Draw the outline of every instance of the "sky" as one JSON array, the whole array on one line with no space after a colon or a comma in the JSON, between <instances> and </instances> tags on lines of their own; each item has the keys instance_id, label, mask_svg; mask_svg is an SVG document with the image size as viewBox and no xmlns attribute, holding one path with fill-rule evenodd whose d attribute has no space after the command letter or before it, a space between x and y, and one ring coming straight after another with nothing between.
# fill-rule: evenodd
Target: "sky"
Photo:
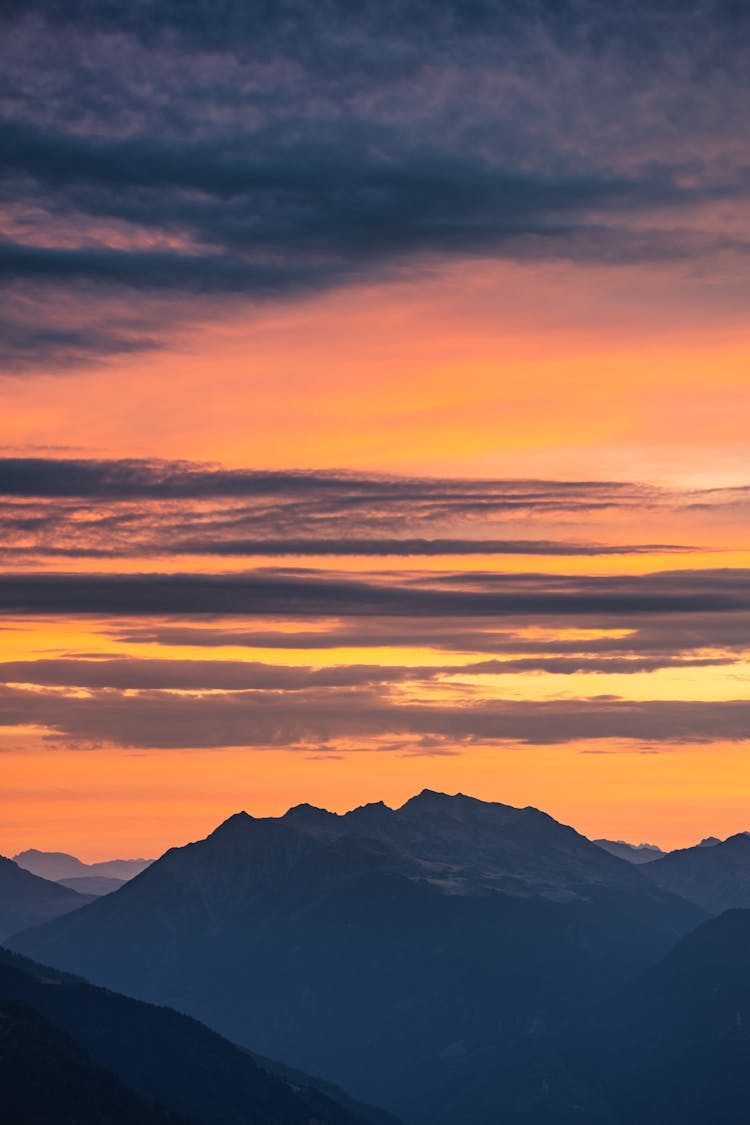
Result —
<instances>
[{"instance_id":1,"label":"sky","mask_svg":"<svg viewBox=\"0 0 750 1125\"><path fill-rule=\"evenodd\" d=\"M750 164L750 8L727 0L273 0L8 0L0 18L0 853L66 849L88 860L157 853L205 834L237 809L272 816L303 800L340 811L373 799L398 804L424 787L542 808L589 835L680 846L750 828L750 342Z\"/></svg>"}]
</instances>

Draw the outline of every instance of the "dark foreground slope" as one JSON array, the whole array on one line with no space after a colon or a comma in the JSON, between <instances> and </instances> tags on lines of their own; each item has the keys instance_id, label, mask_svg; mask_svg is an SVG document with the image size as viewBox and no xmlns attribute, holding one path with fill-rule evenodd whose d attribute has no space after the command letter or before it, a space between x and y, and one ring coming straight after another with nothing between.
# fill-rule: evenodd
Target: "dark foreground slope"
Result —
<instances>
[{"instance_id":1,"label":"dark foreground slope","mask_svg":"<svg viewBox=\"0 0 750 1125\"><path fill-rule=\"evenodd\" d=\"M303 805L278 820L258 820L238 813L202 842L172 850L122 889L84 908L79 914L16 937L14 947L42 961L82 973L107 986L186 1011L251 1049L338 1082L357 1096L419 1123L479 1122L486 1107L493 1114L499 1060L521 1055L570 1021L571 1017L657 959L704 916L700 910L654 887L640 872L541 812L426 792L398 810L371 805L341 817Z\"/></svg>"},{"instance_id":2,"label":"dark foreground slope","mask_svg":"<svg viewBox=\"0 0 750 1125\"><path fill-rule=\"evenodd\" d=\"M750 836L741 832L711 846L703 844L673 852L645 866L644 874L658 886L697 904L714 915L733 908L750 908Z\"/></svg>"},{"instance_id":3,"label":"dark foreground slope","mask_svg":"<svg viewBox=\"0 0 750 1125\"><path fill-rule=\"evenodd\" d=\"M187 1120L140 1098L94 1061L76 1042L29 1007L0 999L0 1120L11 1125L187 1125Z\"/></svg>"},{"instance_id":4,"label":"dark foreground slope","mask_svg":"<svg viewBox=\"0 0 750 1125\"><path fill-rule=\"evenodd\" d=\"M39 965L0 948L0 1036L2 1012L7 1013L6 1034L0 1053L0 1069L15 1059L17 1075L13 1088L21 1100L25 1081L45 1083L53 1090L65 1081L65 1066L71 1065L69 1088L83 1095L88 1081L92 1092L91 1104L105 1106L105 1096L111 1098L110 1115L81 1117L79 1121L139 1125L187 1118L200 1125L311 1125L388 1125L384 1114L344 1105L306 1084L304 1076L296 1076L293 1083L269 1072L247 1053L188 1017L95 987L80 979ZM175 1116L139 1114L134 1110L148 1103L167 1107ZM0 1121L37 1123L37 1118L5 1116L0 1084ZM49 1121L64 1125L78 1125L79 1116L49 1116ZM35 1099L40 1090L29 1092L29 1105L37 1105ZM38 1125L48 1119L40 1115Z\"/></svg>"},{"instance_id":5,"label":"dark foreground slope","mask_svg":"<svg viewBox=\"0 0 750 1125\"><path fill-rule=\"evenodd\" d=\"M17 931L58 917L90 902L92 897L34 875L19 867L11 860L0 856L0 941Z\"/></svg>"}]
</instances>

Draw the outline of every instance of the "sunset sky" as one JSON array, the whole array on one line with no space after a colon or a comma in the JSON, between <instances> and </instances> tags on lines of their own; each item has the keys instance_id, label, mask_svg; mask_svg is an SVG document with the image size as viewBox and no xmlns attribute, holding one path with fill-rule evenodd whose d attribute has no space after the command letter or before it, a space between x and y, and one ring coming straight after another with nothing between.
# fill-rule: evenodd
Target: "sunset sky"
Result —
<instances>
[{"instance_id":1,"label":"sunset sky","mask_svg":"<svg viewBox=\"0 0 750 1125\"><path fill-rule=\"evenodd\" d=\"M320 0L107 0L25 0L2 5L0 103L0 854L31 847L71 851L86 859L149 855L203 835L237 809L273 815L302 800L339 810L379 798L396 805L424 786L544 809L587 834L677 846L750 828L750 161L750 6L725 0Z\"/></svg>"}]
</instances>

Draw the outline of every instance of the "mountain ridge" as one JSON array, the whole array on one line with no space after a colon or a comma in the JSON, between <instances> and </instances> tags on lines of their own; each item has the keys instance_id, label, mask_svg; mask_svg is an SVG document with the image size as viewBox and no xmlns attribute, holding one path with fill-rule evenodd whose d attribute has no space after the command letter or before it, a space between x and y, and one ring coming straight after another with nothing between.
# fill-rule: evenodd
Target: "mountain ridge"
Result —
<instances>
[{"instance_id":1,"label":"mountain ridge","mask_svg":"<svg viewBox=\"0 0 750 1125\"><path fill-rule=\"evenodd\" d=\"M17 931L52 919L85 906L93 898L56 882L44 879L25 870L6 857L0 856L0 941L4 940Z\"/></svg>"},{"instance_id":2,"label":"mountain ridge","mask_svg":"<svg viewBox=\"0 0 750 1125\"><path fill-rule=\"evenodd\" d=\"M691 848L677 850L644 866L644 874L659 887L693 902L714 915L733 908L750 908L750 836L743 831L716 843L707 844L703 842Z\"/></svg>"},{"instance_id":3,"label":"mountain ridge","mask_svg":"<svg viewBox=\"0 0 750 1125\"><path fill-rule=\"evenodd\" d=\"M11 858L17 865L34 874L52 881L61 882L66 879L93 877L117 878L125 881L139 873L154 861L150 859L117 859L87 864L71 854L63 852L47 852L32 848L19 853Z\"/></svg>"}]
</instances>

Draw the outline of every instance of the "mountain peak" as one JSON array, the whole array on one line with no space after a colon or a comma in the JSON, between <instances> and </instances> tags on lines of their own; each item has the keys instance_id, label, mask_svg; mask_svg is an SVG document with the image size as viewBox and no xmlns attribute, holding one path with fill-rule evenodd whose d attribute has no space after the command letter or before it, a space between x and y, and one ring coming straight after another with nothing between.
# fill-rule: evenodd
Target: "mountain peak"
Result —
<instances>
[{"instance_id":1,"label":"mountain peak","mask_svg":"<svg viewBox=\"0 0 750 1125\"><path fill-rule=\"evenodd\" d=\"M324 832L339 825L340 819L338 815L323 808L304 802L292 807L279 819L283 822L289 823L303 830L314 834L319 831Z\"/></svg>"},{"instance_id":2,"label":"mountain peak","mask_svg":"<svg viewBox=\"0 0 750 1125\"><path fill-rule=\"evenodd\" d=\"M425 788L405 802L400 809L428 807L444 807L448 804L471 802L481 803L475 798L468 797L461 793L450 794Z\"/></svg>"},{"instance_id":3,"label":"mountain peak","mask_svg":"<svg viewBox=\"0 0 750 1125\"><path fill-rule=\"evenodd\" d=\"M242 809L229 817L216 828L209 836L213 837L220 835L230 834L236 831L240 831L255 821L254 817Z\"/></svg>"},{"instance_id":4,"label":"mountain peak","mask_svg":"<svg viewBox=\"0 0 750 1125\"><path fill-rule=\"evenodd\" d=\"M467 814L500 813L511 815L538 811L530 809L521 809L498 802L484 801L478 798L461 793L450 794L426 788L407 801L396 812L401 813L411 813L430 812L453 816L463 816Z\"/></svg>"}]
</instances>

